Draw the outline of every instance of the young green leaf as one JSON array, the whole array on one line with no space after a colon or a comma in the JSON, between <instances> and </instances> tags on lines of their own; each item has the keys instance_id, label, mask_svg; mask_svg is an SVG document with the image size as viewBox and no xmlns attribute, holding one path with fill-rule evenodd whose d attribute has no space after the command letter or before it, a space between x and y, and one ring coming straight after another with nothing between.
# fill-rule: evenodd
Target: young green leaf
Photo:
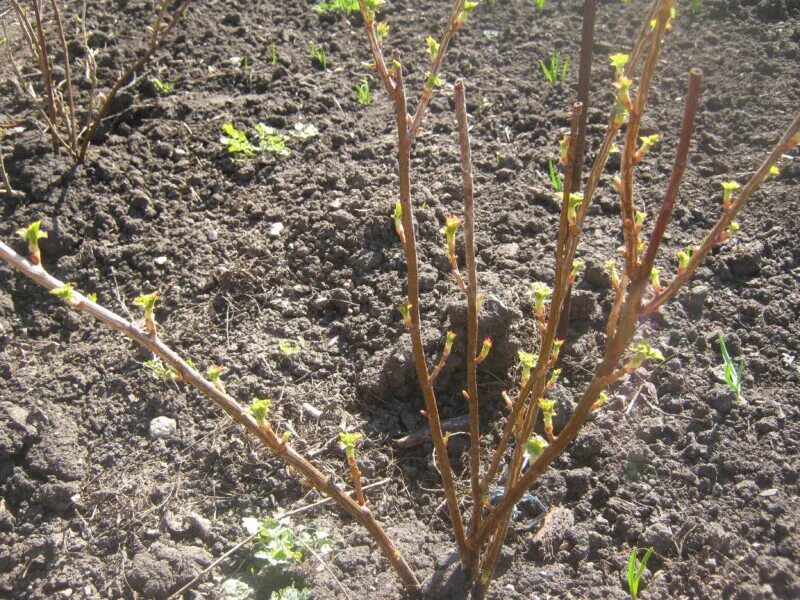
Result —
<instances>
[{"instance_id":1,"label":"young green leaf","mask_svg":"<svg viewBox=\"0 0 800 600\"><path fill-rule=\"evenodd\" d=\"M68 306L73 307L79 304L78 298L74 291L74 288L72 284L67 283L61 287L50 290L50 294L55 296L66 302Z\"/></svg>"},{"instance_id":2,"label":"young green leaf","mask_svg":"<svg viewBox=\"0 0 800 600\"><path fill-rule=\"evenodd\" d=\"M282 156L287 156L291 154L290 150L286 145L286 138L282 135L274 128L266 125L262 123L258 123L254 128L259 141L258 151L264 151ZM294 133L303 135L303 132L297 130L297 125ZM311 137L316 134L312 130ZM306 126L301 125L301 131Z\"/></svg>"},{"instance_id":3,"label":"young green leaf","mask_svg":"<svg viewBox=\"0 0 800 600\"><path fill-rule=\"evenodd\" d=\"M308 344L301 335L297 340L289 339L278 339L277 341L280 352L287 356L291 356L299 354L302 350L306 348Z\"/></svg>"},{"instance_id":4,"label":"young green leaf","mask_svg":"<svg viewBox=\"0 0 800 600\"><path fill-rule=\"evenodd\" d=\"M532 462L539 458L546 448L547 448L548 444L545 439L538 435L534 434L526 443L525 448L527 454Z\"/></svg>"},{"instance_id":5,"label":"young green leaf","mask_svg":"<svg viewBox=\"0 0 800 600\"><path fill-rule=\"evenodd\" d=\"M226 123L222 125L222 131L224 135L220 137L220 142L227 147L229 153L238 156L251 157L257 153L257 149L248 139L244 131L237 130L231 123Z\"/></svg>"},{"instance_id":6,"label":"young green leaf","mask_svg":"<svg viewBox=\"0 0 800 600\"><path fill-rule=\"evenodd\" d=\"M163 82L156 78L153 78L152 82L158 93L163 96L167 96L171 94L174 89L174 85L170 83Z\"/></svg>"},{"instance_id":7,"label":"young green leaf","mask_svg":"<svg viewBox=\"0 0 800 600\"><path fill-rule=\"evenodd\" d=\"M643 340L635 345L633 349L634 355L628 362L626 365L626 370L631 371L637 369L647 360L656 360L661 362L665 362L665 358L659 350L652 348L647 340Z\"/></svg>"},{"instance_id":8,"label":"young green leaf","mask_svg":"<svg viewBox=\"0 0 800 600\"><path fill-rule=\"evenodd\" d=\"M436 62L437 58L440 51L440 46L439 42L432 37L428 37L426 42L427 44L427 52L430 56L431 62Z\"/></svg>"},{"instance_id":9,"label":"young green leaf","mask_svg":"<svg viewBox=\"0 0 800 600\"><path fill-rule=\"evenodd\" d=\"M617 78L624 76L624 70L629 60L629 55L622 53L615 53L609 57L611 66L615 68L615 74Z\"/></svg>"},{"instance_id":10,"label":"young green leaf","mask_svg":"<svg viewBox=\"0 0 800 600\"><path fill-rule=\"evenodd\" d=\"M315 125L307 123L296 122L293 129L289 134L292 138L304 142L319 135L319 130ZM258 126L255 127L258 131Z\"/></svg>"},{"instance_id":11,"label":"young green leaf","mask_svg":"<svg viewBox=\"0 0 800 600\"><path fill-rule=\"evenodd\" d=\"M723 189L723 209L727 211L730 207L731 200L733 192L739 189L741 186L740 184L734 181L727 181L720 184Z\"/></svg>"},{"instance_id":12,"label":"young green leaf","mask_svg":"<svg viewBox=\"0 0 800 600\"><path fill-rule=\"evenodd\" d=\"M41 230L41 221L37 221L30 224L27 228L17 230L16 234L26 240L28 243L29 256L31 261L35 266L41 264L41 252L39 246L39 240L43 239L48 237L47 233Z\"/></svg>"},{"instance_id":13,"label":"young green leaf","mask_svg":"<svg viewBox=\"0 0 800 600\"><path fill-rule=\"evenodd\" d=\"M372 104L372 98L369 79L365 77L361 79L361 83L356 85L355 88L357 95L357 103L362 106L366 106Z\"/></svg>"},{"instance_id":14,"label":"young green leaf","mask_svg":"<svg viewBox=\"0 0 800 600\"><path fill-rule=\"evenodd\" d=\"M264 427L266 424L266 419L273 401L266 399L261 399L254 397L250 407L250 412L260 427Z\"/></svg>"},{"instance_id":15,"label":"young green leaf","mask_svg":"<svg viewBox=\"0 0 800 600\"><path fill-rule=\"evenodd\" d=\"M340 446L345 452L348 458L352 459L354 456L356 446L360 441L362 437L362 434L358 432L353 432L349 433L345 432L339 432Z\"/></svg>"}]
</instances>

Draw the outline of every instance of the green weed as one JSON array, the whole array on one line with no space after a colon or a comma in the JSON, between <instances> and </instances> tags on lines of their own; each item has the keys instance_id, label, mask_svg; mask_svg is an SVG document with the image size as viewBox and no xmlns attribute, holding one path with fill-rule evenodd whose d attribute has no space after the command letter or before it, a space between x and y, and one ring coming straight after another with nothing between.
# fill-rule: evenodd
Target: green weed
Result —
<instances>
[{"instance_id":1,"label":"green weed","mask_svg":"<svg viewBox=\"0 0 800 600\"><path fill-rule=\"evenodd\" d=\"M728 387L735 395L737 403L741 401L742 397L742 383L744 371L744 359L740 359L738 370L735 366L727 350L722 332L718 334L718 340L723 361L723 373L724 379Z\"/></svg>"},{"instance_id":2,"label":"green weed","mask_svg":"<svg viewBox=\"0 0 800 600\"><path fill-rule=\"evenodd\" d=\"M312 63L318 64L321 68L326 69L328 64L326 56L324 50L319 46L317 46L315 42L311 42L310 47L310 54L312 59Z\"/></svg>"},{"instance_id":3,"label":"green weed","mask_svg":"<svg viewBox=\"0 0 800 600\"><path fill-rule=\"evenodd\" d=\"M163 82L155 77L152 82L156 89L159 94L163 96L168 96L173 92L174 88L174 84Z\"/></svg>"},{"instance_id":4,"label":"green weed","mask_svg":"<svg viewBox=\"0 0 800 600\"><path fill-rule=\"evenodd\" d=\"M635 600L638 598L640 581L646 567L648 561L654 550L651 546L646 552L637 569L638 555L638 548L634 548L630 555L627 572L627 579L630 595Z\"/></svg>"},{"instance_id":5,"label":"green weed","mask_svg":"<svg viewBox=\"0 0 800 600\"><path fill-rule=\"evenodd\" d=\"M365 77L366 78L362 78L361 83L356 85L355 88L357 95L357 103L362 106L366 106L372 104L372 98L370 86L369 79Z\"/></svg>"},{"instance_id":6,"label":"green weed","mask_svg":"<svg viewBox=\"0 0 800 600\"><path fill-rule=\"evenodd\" d=\"M568 60L563 58L558 54L550 54L549 63L549 67L544 61L540 61L541 69L546 79L551 85L555 85L560 82L564 83L566 80L568 68Z\"/></svg>"},{"instance_id":7,"label":"green weed","mask_svg":"<svg viewBox=\"0 0 800 600\"><path fill-rule=\"evenodd\" d=\"M320 4L313 8L316 13L323 13L332 12L344 16L348 16L352 14L360 12L359 4L357 0L330 0L332 1Z\"/></svg>"},{"instance_id":8,"label":"green weed","mask_svg":"<svg viewBox=\"0 0 800 600\"><path fill-rule=\"evenodd\" d=\"M563 182L562 184L563 177L561 174L556 172L552 159L548 159L548 173L551 184L555 192L561 192L563 188Z\"/></svg>"}]
</instances>

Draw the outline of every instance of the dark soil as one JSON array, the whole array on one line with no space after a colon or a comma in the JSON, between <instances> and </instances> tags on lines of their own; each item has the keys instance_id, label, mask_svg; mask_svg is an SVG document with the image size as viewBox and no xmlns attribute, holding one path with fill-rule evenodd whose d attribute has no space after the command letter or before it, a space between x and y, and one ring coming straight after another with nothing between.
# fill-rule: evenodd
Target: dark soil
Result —
<instances>
[{"instance_id":1,"label":"dark soil","mask_svg":"<svg viewBox=\"0 0 800 600\"><path fill-rule=\"evenodd\" d=\"M297 445L346 484L345 462L335 440L342 426L365 432L361 466L368 483L388 478L390 483L367 493L374 509L435 598L464 598L429 446L400 450L392 440L423 427L408 341L396 308L403 298L404 262L389 216L396 200L395 134L390 105L376 78L371 79L375 102L361 108L353 90L369 57L359 20L316 15L311 3L198 0L172 40L119 102L84 168L52 154L31 110L8 81L1 83L0 121L25 127L4 140L11 181L26 197L3 203L0 238L9 243L17 229L41 218L50 235L43 245L45 268L120 312L142 291L161 291L158 314L165 340L200 366L225 365L227 390L244 403L254 396L275 398L280 428L294 431ZM631 547L653 547L645 598L800 598L799 450L800 444L800 281L800 165L796 156L781 163L782 174L754 196L734 240L718 249L677 301L642 328L668 360L625 383L533 491L549 512L531 531L510 537L491 598L627 598L624 573ZM196 392L156 381L140 365L147 357L115 335L69 311L27 280L2 268L0 279L0 596L10 598L165 598L245 536L240 520L296 508L318 500ZM528 284L551 280L557 207L545 173L574 95L581 2L552 2L539 14L531 1L483 3L451 49L444 78L466 77L475 163L479 264L488 299L483 327L496 349L482 371L482 419L487 454L503 422L499 393L514 374L516 350L535 348ZM643 131L664 136L638 171L637 200L653 215L671 170L689 67L703 67L706 77L691 162L663 255L662 274L673 273L675 251L697 241L719 215L720 180L746 180L793 117L800 88L800 7L795 0L704 0L697 15L681 3L660 64ZM449 277L438 230L446 214L461 211L460 177L451 88L437 95L413 156L425 323L432 353L437 354L445 327L463 327L463 301ZM561 384L554 395L568 408L588 379L604 343L603 324L612 299L603 267L620 243L619 215L608 169L590 215L580 253L589 267L573 295L572 328ZM304 526L330 531L336 544L327 564L352 598L400 598L399 581L366 535L335 509L322 507L297 518ZM605 127L611 77L606 56L630 48L646 4L600 4L589 131L591 157ZM92 38L105 82L140 48L136 34L151 20L151 2L90 3ZM450 3L395 0L386 8L391 44L404 51L410 89L420 90L425 37L438 34ZM261 597L293 578L319 598L343 598L335 580L312 559L280 576L249 577L250 548L243 548L185 598L220 598L221 581L234 576L259 584ZM249 130L260 121L284 131L299 123L315 124L321 132L286 158L263 154L250 161L233 161L218 140L225 121ZM718 331L746 365L745 402L737 404L718 377ZM463 374L453 359L438 382L444 418L464 415ZM571 61L568 85L548 86L537 63L556 50ZM453 464L467 490L465 438L456 436L449 445ZM153 438L149 422L160 415L177 421L172 437ZM281 354L277 341L303 337L308 345L297 355ZM328 70L314 67L308 49L312 41L326 49ZM173 94L160 98L149 81L156 76L175 85ZM303 402L323 411L319 420L307 415Z\"/></svg>"}]
</instances>

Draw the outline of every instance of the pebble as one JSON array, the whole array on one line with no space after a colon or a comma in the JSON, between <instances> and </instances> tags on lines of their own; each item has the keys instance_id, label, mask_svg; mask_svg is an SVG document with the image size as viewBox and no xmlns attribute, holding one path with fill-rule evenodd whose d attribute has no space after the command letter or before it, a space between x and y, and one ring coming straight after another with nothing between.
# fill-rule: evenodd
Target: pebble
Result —
<instances>
[{"instance_id":1,"label":"pebble","mask_svg":"<svg viewBox=\"0 0 800 600\"><path fill-rule=\"evenodd\" d=\"M150 437L156 439L160 439L173 437L177 431L177 423L175 419L163 416L159 416L151 420L149 427Z\"/></svg>"},{"instance_id":2,"label":"pebble","mask_svg":"<svg viewBox=\"0 0 800 600\"><path fill-rule=\"evenodd\" d=\"M269 236L273 238L279 238L284 228L283 222L277 222L270 225L268 232Z\"/></svg>"}]
</instances>

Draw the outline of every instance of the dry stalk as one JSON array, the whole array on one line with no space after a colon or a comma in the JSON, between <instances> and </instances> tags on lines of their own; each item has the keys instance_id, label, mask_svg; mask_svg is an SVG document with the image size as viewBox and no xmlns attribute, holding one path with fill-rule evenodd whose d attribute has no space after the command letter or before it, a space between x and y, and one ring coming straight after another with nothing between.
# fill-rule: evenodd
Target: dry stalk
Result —
<instances>
[{"instance_id":1,"label":"dry stalk","mask_svg":"<svg viewBox=\"0 0 800 600\"><path fill-rule=\"evenodd\" d=\"M51 139L54 153L64 149L79 164L85 161L88 149L104 120L109 114L118 94L149 61L181 19L192 0L183 0L166 22L169 0L161 0L144 49L136 60L121 73L110 87L99 107L95 111L95 101L97 89L96 66L92 53L88 46L85 28L86 4L83 5L83 42L86 49L87 70L90 86L88 97L83 110L83 126L79 129L78 109L68 44L58 0L49 0L56 25L57 41L63 60L66 94L66 107L57 90L60 86L52 78L52 59L48 40L44 25L43 0L32 0L34 19L32 23L19 0L9 0L28 44L31 60L37 64L41 77L45 96L39 97L31 86L25 84L21 72L17 68L18 85L32 100L40 112Z\"/></svg>"}]
</instances>

